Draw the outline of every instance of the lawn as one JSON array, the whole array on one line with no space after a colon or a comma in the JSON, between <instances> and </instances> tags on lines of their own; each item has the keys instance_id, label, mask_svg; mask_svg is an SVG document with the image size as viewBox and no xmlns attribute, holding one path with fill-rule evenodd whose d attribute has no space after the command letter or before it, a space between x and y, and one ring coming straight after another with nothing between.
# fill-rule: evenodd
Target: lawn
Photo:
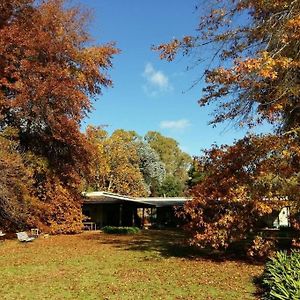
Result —
<instances>
[{"instance_id":1,"label":"lawn","mask_svg":"<svg viewBox=\"0 0 300 300\"><path fill-rule=\"evenodd\" d=\"M224 300L255 299L255 286L252 280L261 273L262 267L235 261L215 261L203 258L187 251L182 245L182 234L174 231L153 231L149 230L134 236L109 235L98 232L86 232L78 235L68 236L51 236L47 239L40 238L29 244L22 244L13 239L0 242L0 299L82 299L86 300L93 299L218 299Z\"/></svg>"}]
</instances>

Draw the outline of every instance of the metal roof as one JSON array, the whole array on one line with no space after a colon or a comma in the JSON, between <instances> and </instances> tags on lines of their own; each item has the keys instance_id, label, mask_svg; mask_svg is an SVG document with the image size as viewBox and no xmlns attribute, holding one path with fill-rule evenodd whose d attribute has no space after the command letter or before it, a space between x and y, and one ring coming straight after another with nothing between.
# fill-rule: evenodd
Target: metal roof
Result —
<instances>
[{"instance_id":1,"label":"metal roof","mask_svg":"<svg viewBox=\"0 0 300 300\"><path fill-rule=\"evenodd\" d=\"M108 192L102 191L97 192L86 192L82 193L84 200L83 202L86 204L117 204L129 202L144 206L153 207L181 206L187 201L191 200L191 198L179 197L136 197L136 198Z\"/></svg>"},{"instance_id":2,"label":"metal roof","mask_svg":"<svg viewBox=\"0 0 300 300\"><path fill-rule=\"evenodd\" d=\"M178 197L138 197L140 198L135 198L138 199L140 201L147 203L148 203L157 207L172 206L182 206L187 201L192 200L192 198Z\"/></svg>"}]
</instances>

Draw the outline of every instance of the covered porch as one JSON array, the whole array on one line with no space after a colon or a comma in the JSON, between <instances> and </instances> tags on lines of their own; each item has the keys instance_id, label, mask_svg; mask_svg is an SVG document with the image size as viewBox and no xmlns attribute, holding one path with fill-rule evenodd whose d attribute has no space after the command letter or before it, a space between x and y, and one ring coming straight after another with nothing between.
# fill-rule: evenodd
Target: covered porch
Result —
<instances>
[{"instance_id":1,"label":"covered porch","mask_svg":"<svg viewBox=\"0 0 300 300\"><path fill-rule=\"evenodd\" d=\"M186 200L190 200L187 198L135 198L116 194L107 192L92 192L84 194L83 209L83 214L89 218L89 221L94 223L98 229L105 226L127 226L146 227L153 225L163 226L168 224L171 225L175 225L175 221L174 206L182 206Z\"/></svg>"}]
</instances>

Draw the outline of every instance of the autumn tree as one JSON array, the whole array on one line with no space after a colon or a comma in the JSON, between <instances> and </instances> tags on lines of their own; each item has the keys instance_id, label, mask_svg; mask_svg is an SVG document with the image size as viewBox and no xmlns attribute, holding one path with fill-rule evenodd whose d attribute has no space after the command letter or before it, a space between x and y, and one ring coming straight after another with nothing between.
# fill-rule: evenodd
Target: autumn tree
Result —
<instances>
[{"instance_id":1,"label":"autumn tree","mask_svg":"<svg viewBox=\"0 0 300 300\"><path fill-rule=\"evenodd\" d=\"M183 193L185 186L185 184L188 179L188 170L191 164L192 160L190 156L186 153L181 150L177 141L171 138L163 136L158 132L153 131L149 131L145 136L145 140L150 146L153 149L157 152L162 162L164 163L168 179L166 178L166 182L161 183L166 187L168 184L168 182L174 184L172 183L178 182L173 186L176 186L176 190L179 191L178 187L181 186L181 189L178 195ZM161 192L158 192L159 196L164 196L166 189L162 189ZM170 178L173 177L173 179Z\"/></svg>"},{"instance_id":2,"label":"autumn tree","mask_svg":"<svg viewBox=\"0 0 300 300\"><path fill-rule=\"evenodd\" d=\"M93 162L92 170L94 177L90 182L90 184L94 190L103 190L130 196L147 196L147 187L140 169L140 161L135 140L136 133L122 130L117 130L110 136L108 136L107 132L101 128L97 128L90 126L87 129L87 136L91 143L96 147L96 151Z\"/></svg>"},{"instance_id":3,"label":"autumn tree","mask_svg":"<svg viewBox=\"0 0 300 300\"><path fill-rule=\"evenodd\" d=\"M205 53L209 44L214 50L215 56L209 58L211 67L220 64L220 67L207 68L204 75L207 84L203 91L203 95L199 101L200 105L205 106L216 102L217 106L212 124L215 124L230 119L236 119L240 125L252 126L265 120L278 125L283 130L295 128L298 130L300 117L299 96L299 77L300 5L298 0L274 1L263 1L245 0L223 1L217 0L203 3L197 8L203 12L197 30L198 35L185 37L181 40L175 39L168 44L161 45L156 48L161 52L161 57L172 61L178 52L188 55L195 53L198 62L206 57L199 57L199 53Z\"/></svg>"},{"instance_id":4,"label":"autumn tree","mask_svg":"<svg viewBox=\"0 0 300 300\"><path fill-rule=\"evenodd\" d=\"M16 150L23 153L32 152L37 159L44 162L44 168L37 168L38 163L33 162L34 195L39 199L41 205L47 208L47 214L43 214L42 223L52 231L56 231L56 225L61 224L59 231L70 232L77 231L81 225L80 198L79 189L83 175L89 175L89 158L93 150L86 138L80 131L81 121L91 109L91 103L90 98L101 93L103 87L110 87L112 83L106 72L111 66L111 59L118 51L113 44L91 46L91 39L86 30L87 14L77 7L65 8L64 0L52 0L39 2L22 0L6 1L0 3L0 132L4 131L8 126L17 129L20 147ZM75 208L72 210L65 210L66 205Z\"/></svg>"},{"instance_id":5,"label":"autumn tree","mask_svg":"<svg viewBox=\"0 0 300 300\"><path fill-rule=\"evenodd\" d=\"M164 137L158 133L160 140L150 139L151 133L148 133L144 139L134 131L116 130L110 137L103 128L89 126L87 129L87 136L89 140L97 149L93 164L93 178L89 183L93 190L105 190L117 193L134 196L176 196L183 195L187 173L187 169L189 158L187 154L181 152L176 141L172 139ZM171 156L166 155L162 160L159 154L160 149L165 156L167 150ZM155 150L155 145L159 146L158 151ZM167 166L169 169L169 175L167 172ZM164 140L166 140L163 146Z\"/></svg>"},{"instance_id":6,"label":"autumn tree","mask_svg":"<svg viewBox=\"0 0 300 300\"><path fill-rule=\"evenodd\" d=\"M0 223L3 227L8 228L18 229L25 225L26 225L28 217L30 211L29 207L32 199L31 198L32 183L33 183L30 172L24 164L22 155L17 150L18 148L17 135L15 131L8 128L0 134L0 168L1 172L0 181Z\"/></svg>"},{"instance_id":7,"label":"autumn tree","mask_svg":"<svg viewBox=\"0 0 300 300\"><path fill-rule=\"evenodd\" d=\"M224 250L233 243L247 239L255 239L261 227L266 226L266 219L262 218L271 214L273 210L279 211L283 205L295 205L298 210L297 203L300 187L299 182L300 154L297 143L286 137L277 138L272 135L260 136L253 135L245 137L231 146L214 146L206 151L199 161L206 171L203 178L193 189L194 200L185 206L184 216L188 221L185 228L191 233L191 243L201 247L211 247Z\"/></svg>"},{"instance_id":8,"label":"autumn tree","mask_svg":"<svg viewBox=\"0 0 300 300\"><path fill-rule=\"evenodd\" d=\"M300 151L299 138L300 107L299 90L300 2L296 0L280 1L259 1L245 0L223 1L203 1L197 9L202 12L196 36L187 36L156 47L161 52L161 58L171 61L179 53L196 57L194 68L203 63L204 53L214 53L209 59L205 72L199 76L199 81L204 76L206 84L199 102L201 106L213 105L215 108L211 124L215 125L223 121L233 120L240 126L252 127L267 122L274 125L274 134L262 136L248 136L231 146L214 147L206 152L199 162L200 167L205 166L204 177L193 189L194 200L188 203L183 214L187 221L187 228L191 235L191 243L201 247L208 246L219 249L225 249L234 242L244 239L258 230L262 217L285 203L264 201L268 199L288 198L293 206L299 205L299 155ZM257 240L254 239L254 246L248 253L253 253Z\"/></svg>"}]
</instances>

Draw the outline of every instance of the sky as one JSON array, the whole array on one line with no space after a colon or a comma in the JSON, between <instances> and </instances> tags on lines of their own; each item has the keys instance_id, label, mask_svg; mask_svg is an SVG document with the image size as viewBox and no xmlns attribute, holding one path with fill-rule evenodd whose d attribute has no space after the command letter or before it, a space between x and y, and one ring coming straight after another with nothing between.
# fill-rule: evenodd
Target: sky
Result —
<instances>
[{"instance_id":1,"label":"sky","mask_svg":"<svg viewBox=\"0 0 300 300\"><path fill-rule=\"evenodd\" d=\"M83 129L90 124L95 126L106 125L105 129L111 133L117 129L134 130L143 137L148 131L158 131L162 134L177 140L182 150L193 156L201 155L201 150L209 147L214 143L219 144L230 144L245 135L245 130L237 129L231 124L223 124L214 128L207 123L212 119L211 108L199 107L197 101L201 96L202 82L191 89L193 82L199 78L205 68L206 63L190 71L186 71L186 67L192 63L192 58L187 58L178 57L175 61L171 62L160 60L159 53L151 50L151 46L167 42L175 37L180 38L188 34L192 34L197 25L198 14L194 9L196 1L190 0L186 1L180 0L153 0L149 1L133 0L77 0L82 4L93 11L93 19L89 27L89 31L94 39L96 45L111 42L115 42L121 53L113 58L113 68L108 73L114 84L112 88L104 89L103 94L94 101L94 109L88 118L84 120ZM209 57L212 53L206 53Z\"/></svg>"}]
</instances>

